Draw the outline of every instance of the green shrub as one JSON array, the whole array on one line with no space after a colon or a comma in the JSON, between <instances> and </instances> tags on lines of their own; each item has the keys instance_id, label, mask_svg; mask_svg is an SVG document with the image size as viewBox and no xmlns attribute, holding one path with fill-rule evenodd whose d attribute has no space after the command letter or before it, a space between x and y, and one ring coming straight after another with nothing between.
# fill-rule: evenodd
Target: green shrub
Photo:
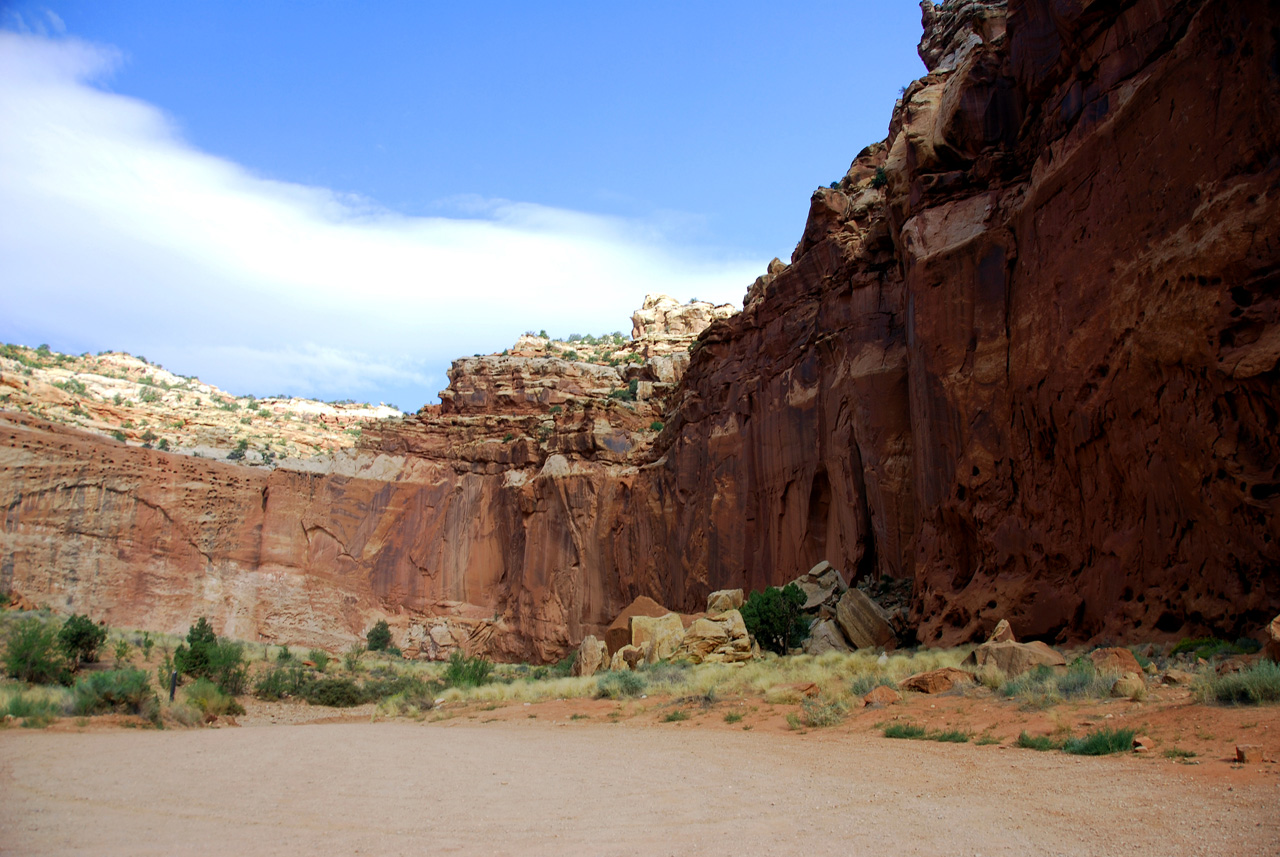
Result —
<instances>
[{"instance_id":1,"label":"green shrub","mask_svg":"<svg viewBox=\"0 0 1280 857\"><path fill-rule=\"evenodd\" d=\"M1068 739L1061 747L1068 754L1096 756L1128 751L1132 749L1132 743L1135 733L1133 729L1113 729L1104 727L1079 738Z\"/></svg>"},{"instance_id":2,"label":"green shrub","mask_svg":"<svg viewBox=\"0 0 1280 857\"><path fill-rule=\"evenodd\" d=\"M969 741L971 736L966 732L958 730L940 730L928 733L925 737L928 740L947 743L965 743Z\"/></svg>"},{"instance_id":3,"label":"green shrub","mask_svg":"<svg viewBox=\"0 0 1280 857\"><path fill-rule=\"evenodd\" d=\"M446 686L457 687L477 687L486 683L490 680L494 664L480 656L468 658L459 651L453 651L443 674L443 678Z\"/></svg>"},{"instance_id":4,"label":"green shrub","mask_svg":"<svg viewBox=\"0 0 1280 857\"><path fill-rule=\"evenodd\" d=\"M8 675L21 681L37 684L69 684L71 674L59 642L59 630L52 625L35 618L28 618L19 623L10 634L5 647L4 658L5 670Z\"/></svg>"},{"instance_id":5,"label":"green shrub","mask_svg":"<svg viewBox=\"0 0 1280 857\"><path fill-rule=\"evenodd\" d=\"M367 633L366 637L368 650L372 652L377 651L385 651L391 644L392 635L388 623L384 620L379 620Z\"/></svg>"},{"instance_id":6,"label":"green shrub","mask_svg":"<svg viewBox=\"0 0 1280 857\"><path fill-rule=\"evenodd\" d=\"M1060 744L1047 736L1031 736L1025 730L1020 733L1015 745L1022 748L1040 751L1046 751L1059 748Z\"/></svg>"},{"instance_id":7,"label":"green shrub","mask_svg":"<svg viewBox=\"0 0 1280 857\"><path fill-rule=\"evenodd\" d=\"M1263 660L1237 672L1225 675L1207 677L1196 686L1197 695L1203 701L1231 704L1258 704L1270 702L1280 702L1280 664Z\"/></svg>"},{"instance_id":8,"label":"green shrub","mask_svg":"<svg viewBox=\"0 0 1280 857\"><path fill-rule=\"evenodd\" d=\"M351 707L359 705L366 701L361 689L350 679L340 678L323 678L309 683L303 690L304 697L309 704L333 707Z\"/></svg>"},{"instance_id":9,"label":"green shrub","mask_svg":"<svg viewBox=\"0 0 1280 857\"><path fill-rule=\"evenodd\" d=\"M286 645L281 646L276 659L278 663L284 663L293 660L293 655Z\"/></svg>"},{"instance_id":10,"label":"green shrub","mask_svg":"<svg viewBox=\"0 0 1280 857\"><path fill-rule=\"evenodd\" d=\"M801 645L809 633L809 624L800 611L805 602L805 594L795 583L789 583L784 588L768 587L763 592L751 592L740 611L748 631L762 647L779 654L785 654L788 649Z\"/></svg>"},{"instance_id":11,"label":"green shrub","mask_svg":"<svg viewBox=\"0 0 1280 857\"><path fill-rule=\"evenodd\" d=\"M744 715L742 712L729 712L724 715L724 722L731 724L738 723L743 719Z\"/></svg>"},{"instance_id":12,"label":"green shrub","mask_svg":"<svg viewBox=\"0 0 1280 857\"><path fill-rule=\"evenodd\" d=\"M0 716L10 716L23 719L23 727L28 728L43 728L56 720L62 712L58 702L37 693L17 693L10 697L0 709Z\"/></svg>"},{"instance_id":13,"label":"green shrub","mask_svg":"<svg viewBox=\"0 0 1280 857\"><path fill-rule=\"evenodd\" d=\"M664 423L659 420L654 420L650 425L649 430L655 432L661 432L664 428Z\"/></svg>"},{"instance_id":14,"label":"green shrub","mask_svg":"<svg viewBox=\"0 0 1280 857\"><path fill-rule=\"evenodd\" d=\"M155 692L151 688L147 674L139 669L123 669L91 673L77 681L73 689L73 705L76 714L85 715L112 712L135 714L154 719L158 717L159 707Z\"/></svg>"},{"instance_id":15,"label":"green shrub","mask_svg":"<svg viewBox=\"0 0 1280 857\"><path fill-rule=\"evenodd\" d=\"M365 651L365 646L359 642L355 642L350 645L343 655L343 661L345 669L349 672L356 672L361 666L361 659Z\"/></svg>"},{"instance_id":16,"label":"green shrub","mask_svg":"<svg viewBox=\"0 0 1280 857\"><path fill-rule=\"evenodd\" d=\"M214 683L206 678L200 678L185 690L187 702L195 707L207 716L237 715L244 713L244 708Z\"/></svg>"},{"instance_id":17,"label":"green shrub","mask_svg":"<svg viewBox=\"0 0 1280 857\"><path fill-rule=\"evenodd\" d=\"M688 720L690 715L685 711L678 708L667 713L663 718L663 722L678 722Z\"/></svg>"},{"instance_id":18,"label":"green shrub","mask_svg":"<svg viewBox=\"0 0 1280 857\"><path fill-rule=\"evenodd\" d=\"M887 172L884 166L878 166L870 184L871 188L881 188L888 184Z\"/></svg>"},{"instance_id":19,"label":"green shrub","mask_svg":"<svg viewBox=\"0 0 1280 857\"><path fill-rule=\"evenodd\" d=\"M114 657L118 667L124 665L128 661L131 648L127 640L122 638L117 641L114 647Z\"/></svg>"},{"instance_id":20,"label":"green shrub","mask_svg":"<svg viewBox=\"0 0 1280 857\"><path fill-rule=\"evenodd\" d=\"M905 739L921 739L925 737L927 731L924 727L908 723L896 723L886 726L883 730L884 736L888 738Z\"/></svg>"},{"instance_id":21,"label":"green shrub","mask_svg":"<svg viewBox=\"0 0 1280 857\"><path fill-rule=\"evenodd\" d=\"M1255 640L1243 638L1234 643L1212 637L1186 638L1177 643L1170 651L1170 656L1186 653L1192 653L1197 658L1209 660L1217 656L1225 656L1250 654L1259 650L1260 644Z\"/></svg>"},{"instance_id":22,"label":"green shrub","mask_svg":"<svg viewBox=\"0 0 1280 857\"><path fill-rule=\"evenodd\" d=\"M108 632L106 628L96 624L86 616L74 614L66 620L58 634L59 644L69 659L75 664L96 662L98 649L106 639Z\"/></svg>"},{"instance_id":23,"label":"green shrub","mask_svg":"<svg viewBox=\"0 0 1280 857\"><path fill-rule=\"evenodd\" d=\"M288 696L305 697L305 691L312 679L302 666L294 664L276 668L262 675L254 685L253 694L257 698L269 701L275 701Z\"/></svg>"},{"instance_id":24,"label":"green shrub","mask_svg":"<svg viewBox=\"0 0 1280 857\"><path fill-rule=\"evenodd\" d=\"M597 698L617 699L635 697L641 695L645 690L647 683L644 677L638 673L631 671L608 672L597 681Z\"/></svg>"},{"instance_id":25,"label":"green shrub","mask_svg":"<svg viewBox=\"0 0 1280 857\"><path fill-rule=\"evenodd\" d=\"M318 671L324 672L330 662L331 658L327 651L320 649L311 649L308 653L308 660L315 664Z\"/></svg>"},{"instance_id":26,"label":"green shrub","mask_svg":"<svg viewBox=\"0 0 1280 857\"><path fill-rule=\"evenodd\" d=\"M219 641L205 617L200 617L197 622L189 628L186 644L180 644L173 654L174 668L182 674L196 678L208 678L223 691L234 696L243 693L248 679L248 672L241 643L225 640Z\"/></svg>"},{"instance_id":27,"label":"green shrub","mask_svg":"<svg viewBox=\"0 0 1280 857\"><path fill-rule=\"evenodd\" d=\"M808 726L816 728L834 726L843 721L847 713L847 707L838 700L826 702L816 698L807 698L802 701L801 708L804 721Z\"/></svg>"}]
</instances>

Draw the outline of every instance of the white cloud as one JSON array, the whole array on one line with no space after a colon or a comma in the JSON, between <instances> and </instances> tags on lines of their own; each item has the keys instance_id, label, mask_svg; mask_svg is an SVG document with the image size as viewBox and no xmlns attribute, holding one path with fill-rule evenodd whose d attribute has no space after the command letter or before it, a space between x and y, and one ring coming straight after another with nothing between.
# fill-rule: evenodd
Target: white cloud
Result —
<instances>
[{"instance_id":1,"label":"white cloud","mask_svg":"<svg viewBox=\"0 0 1280 857\"><path fill-rule=\"evenodd\" d=\"M389 398L413 408L445 386L444 370L453 356L500 349L526 328L543 328L562 333L629 329L629 315L648 291L737 303L764 260L698 260L666 240L688 218L666 212L638 222L518 202L469 198L446 203L459 217L407 217L333 190L266 180L233 163L200 152L183 140L170 119L153 106L94 86L121 62L117 51L76 41L0 31L0 289L5 306L0 335L78 349L122 348L162 360L169 367L245 393L289 391L325 397Z\"/></svg>"}]
</instances>

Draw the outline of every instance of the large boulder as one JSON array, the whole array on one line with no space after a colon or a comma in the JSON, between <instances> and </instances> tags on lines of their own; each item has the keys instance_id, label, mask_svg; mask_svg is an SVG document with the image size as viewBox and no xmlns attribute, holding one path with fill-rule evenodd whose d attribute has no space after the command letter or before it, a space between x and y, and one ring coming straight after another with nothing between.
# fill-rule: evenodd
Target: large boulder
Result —
<instances>
[{"instance_id":1,"label":"large boulder","mask_svg":"<svg viewBox=\"0 0 1280 857\"><path fill-rule=\"evenodd\" d=\"M612 656L609 667L611 671L621 671L634 670L647 661L647 647L631 645L626 645L619 648Z\"/></svg>"},{"instance_id":2,"label":"large boulder","mask_svg":"<svg viewBox=\"0 0 1280 857\"><path fill-rule=\"evenodd\" d=\"M829 651L848 652L852 651L852 647L848 643L839 627L834 620L824 619L815 622L802 646L804 652L813 655L818 655Z\"/></svg>"},{"instance_id":3,"label":"large boulder","mask_svg":"<svg viewBox=\"0 0 1280 857\"><path fill-rule=\"evenodd\" d=\"M1024 643L1008 641L1010 642L987 642L975 648L966 659L965 663L980 667L989 665L998 668L1008 677L1017 676L1039 665L1052 666L1065 666L1066 662L1063 655L1040 641Z\"/></svg>"},{"instance_id":4,"label":"large boulder","mask_svg":"<svg viewBox=\"0 0 1280 857\"><path fill-rule=\"evenodd\" d=\"M659 617L672 612L647 596L639 596L620 612L605 632L605 642L610 653L614 653L624 646L631 644L631 628L630 621L633 616L640 616Z\"/></svg>"},{"instance_id":5,"label":"large boulder","mask_svg":"<svg viewBox=\"0 0 1280 857\"><path fill-rule=\"evenodd\" d=\"M686 632L675 657L684 657L695 663L734 663L749 660L754 656L751 640L739 610L730 610L716 617L695 619Z\"/></svg>"},{"instance_id":6,"label":"large boulder","mask_svg":"<svg viewBox=\"0 0 1280 857\"><path fill-rule=\"evenodd\" d=\"M1280 663L1280 614L1273 619L1268 627L1268 640L1265 647L1265 653L1266 657L1275 662Z\"/></svg>"},{"instance_id":7,"label":"large boulder","mask_svg":"<svg viewBox=\"0 0 1280 857\"><path fill-rule=\"evenodd\" d=\"M708 596L707 611L708 615L718 615L728 610L741 608L745 600L745 595L743 589L734 589L730 590L721 590L713 592Z\"/></svg>"},{"instance_id":8,"label":"large boulder","mask_svg":"<svg viewBox=\"0 0 1280 857\"><path fill-rule=\"evenodd\" d=\"M870 706L877 705L882 706L887 706L899 702L902 698L901 694L893 688L886 685L879 685L863 696L863 706Z\"/></svg>"},{"instance_id":9,"label":"large boulder","mask_svg":"<svg viewBox=\"0 0 1280 857\"><path fill-rule=\"evenodd\" d=\"M842 574L825 560L816 565L808 572L793 581L807 597L802 609L806 611L820 610L824 605L833 608L839 597L849 588Z\"/></svg>"},{"instance_id":10,"label":"large boulder","mask_svg":"<svg viewBox=\"0 0 1280 857\"><path fill-rule=\"evenodd\" d=\"M573 675L578 676L588 677L593 675L602 668L607 668L608 662L608 654L606 644L592 635L587 635L581 643L572 670Z\"/></svg>"},{"instance_id":11,"label":"large boulder","mask_svg":"<svg viewBox=\"0 0 1280 857\"><path fill-rule=\"evenodd\" d=\"M896 643L896 638L885 611L859 589L846 589L836 606L835 619L848 641L857 649L868 648L893 648Z\"/></svg>"},{"instance_id":12,"label":"large boulder","mask_svg":"<svg viewBox=\"0 0 1280 857\"><path fill-rule=\"evenodd\" d=\"M973 675L963 670L950 667L944 667L909 676L898 683L899 690L909 690L921 693L932 694L943 693L959 686L971 684L975 682Z\"/></svg>"},{"instance_id":13,"label":"large boulder","mask_svg":"<svg viewBox=\"0 0 1280 857\"><path fill-rule=\"evenodd\" d=\"M1121 674L1141 674L1143 669L1131 651L1125 648L1115 647L1096 649L1088 655L1097 671Z\"/></svg>"},{"instance_id":14,"label":"large boulder","mask_svg":"<svg viewBox=\"0 0 1280 857\"><path fill-rule=\"evenodd\" d=\"M1009 622L1005 619L1000 619L991 634L988 638L987 642L1016 642L1016 639L1011 629Z\"/></svg>"},{"instance_id":15,"label":"large boulder","mask_svg":"<svg viewBox=\"0 0 1280 857\"><path fill-rule=\"evenodd\" d=\"M671 658L679 647L685 635L685 628L680 616L674 612L659 617L639 616L631 616L631 645L643 647L648 644L650 662Z\"/></svg>"}]
</instances>

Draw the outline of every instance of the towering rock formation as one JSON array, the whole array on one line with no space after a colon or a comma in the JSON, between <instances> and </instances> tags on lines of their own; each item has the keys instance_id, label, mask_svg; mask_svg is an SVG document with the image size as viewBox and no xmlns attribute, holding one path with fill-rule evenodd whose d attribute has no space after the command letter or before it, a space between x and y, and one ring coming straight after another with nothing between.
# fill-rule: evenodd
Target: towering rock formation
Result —
<instances>
[{"instance_id":1,"label":"towering rock formation","mask_svg":"<svg viewBox=\"0 0 1280 857\"><path fill-rule=\"evenodd\" d=\"M919 637L939 644L975 639L1005 616L1022 636L1057 640L1251 632L1280 609L1280 118L1280 20L1267 0L963 1L923 5L925 76L908 87L893 113L887 139L862 151L837 187L819 190L790 264L777 261L749 288L742 312L683 327L659 301L636 314L637 362L583 363L533 336L507 354L457 361L441 404L408 421L365 430L361 449L323 467L293 463L258 471L106 443L24 417L6 421L0 453L0 585L121 624L177 628L204 612L238 635L337 645L387 614L404 640L438 653L461 644L507 658L558 658L640 594L689 611L717 589L784 583L825 558L851 574L912 578Z\"/></svg>"}]
</instances>

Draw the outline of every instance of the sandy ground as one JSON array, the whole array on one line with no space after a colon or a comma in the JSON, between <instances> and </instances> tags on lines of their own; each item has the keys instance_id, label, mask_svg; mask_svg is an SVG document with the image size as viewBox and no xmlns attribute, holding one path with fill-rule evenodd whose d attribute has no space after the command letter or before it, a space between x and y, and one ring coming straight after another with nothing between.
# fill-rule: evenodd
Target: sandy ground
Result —
<instances>
[{"instance_id":1,"label":"sandy ground","mask_svg":"<svg viewBox=\"0 0 1280 857\"><path fill-rule=\"evenodd\" d=\"M1219 758L1192 765L1136 755L1088 758L994 746L886 740L865 721L889 712L870 713L834 729L799 732L773 727L781 717L760 708L741 724L724 724L722 706L681 723L662 722L660 703L638 715L645 704L580 701L433 713L438 721L296 723L300 717L250 711L243 728L175 730L105 729L0 731L0 852L7 854L354 854L615 855L831 853L917 855L1280 855L1280 778L1272 764L1239 767Z\"/></svg>"}]
</instances>

